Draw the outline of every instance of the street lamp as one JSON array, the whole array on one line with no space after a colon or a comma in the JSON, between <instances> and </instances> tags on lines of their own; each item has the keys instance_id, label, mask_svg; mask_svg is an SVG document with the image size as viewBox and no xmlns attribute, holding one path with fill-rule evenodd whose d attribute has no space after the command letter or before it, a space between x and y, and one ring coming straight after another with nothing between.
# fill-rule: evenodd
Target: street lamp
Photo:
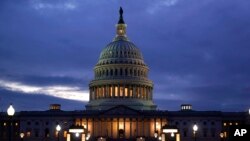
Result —
<instances>
[{"instance_id":1,"label":"street lamp","mask_svg":"<svg viewBox=\"0 0 250 141\"><path fill-rule=\"evenodd\" d=\"M9 121L10 121L9 130L9 141L11 141L11 127L12 125L11 120L15 113L15 109L13 107L11 103L8 109L7 108L7 113L10 118Z\"/></svg>"},{"instance_id":2,"label":"street lamp","mask_svg":"<svg viewBox=\"0 0 250 141\"><path fill-rule=\"evenodd\" d=\"M175 136L173 132L171 133L171 137L174 137Z\"/></svg>"},{"instance_id":3,"label":"street lamp","mask_svg":"<svg viewBox=\"0 0 250 141\"><path fill-rule=\"evenodd\" d=\"M195 124L194 123L193 129L194 133L193 131L194 135L194 141L196 141L196 133L198 130L198 126Z\"/></svg>"},{"instance_id":4,"label":"street lamp","mask_svg":"<svg viewBox=\"0 0 250 141\"><path fill-rule=\"evenodd\" d=\"M58 124L56 127L56 129L58 133L57 132L58 141L59 141L59 135L61 128L62 127Z\"/></svg>"},{"instance_id":5,"label":"street lamp","mask_svg":"<svg viewBox=\"0 0 250 141\"><path fill-rule=\"evenodd\" d=\"M21 141L23 141L23 139L25 135L22 131L20 134Z\"/></svg>"},{"instance_id":6,"label":"street lamp","mask_svg":"<svg viewBox=\"0 0 250 141\"><path fill-rule=\"evenodd\" d=\"M79 133L78 132L74 134L76 135L74 136L79 137Z\"/></svg>"},{"instance_id":7,"label":"street lamp","mask_svg":"<svg viewBox=\"0 0 250 141\"><path fill-rule=\"evenodd\" d=\"M221 141L225 140L224 139L224 133L222 131L220 134Z\"/></svg>"}]
</instances>

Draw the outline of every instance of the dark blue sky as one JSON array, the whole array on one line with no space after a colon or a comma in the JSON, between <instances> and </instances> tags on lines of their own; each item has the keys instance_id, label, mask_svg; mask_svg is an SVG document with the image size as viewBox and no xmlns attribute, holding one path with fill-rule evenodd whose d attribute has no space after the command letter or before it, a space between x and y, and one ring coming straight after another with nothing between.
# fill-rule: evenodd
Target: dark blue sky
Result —
<instances>
[{"instance_id":1,"label":"dark blue sky","mask_svg":"<svg viewBox=\"0 0 250 141\"><path fill-rule=\"evenodd\" d=\"M5 110L10 102L18 110L42 110L47 109L50 103L61 103L63 109L68 110L83 109L88 97L88 83L93 77L93 68L97 61L101 50L115 37L115 25L118 20L118 10L121 5L124 10L124 18L128 26L127 31L128 38L141 49L145 60L150 68L150 78L154 83L154 100L159 109L170 110L179 110L180 103L191 103L195 110L203 110L244 111L250 107L250 1L246 0L139 0L135 1L113 0L107 1L89 0L0 0L0 110Z\"/></svg>"}]
</instances>

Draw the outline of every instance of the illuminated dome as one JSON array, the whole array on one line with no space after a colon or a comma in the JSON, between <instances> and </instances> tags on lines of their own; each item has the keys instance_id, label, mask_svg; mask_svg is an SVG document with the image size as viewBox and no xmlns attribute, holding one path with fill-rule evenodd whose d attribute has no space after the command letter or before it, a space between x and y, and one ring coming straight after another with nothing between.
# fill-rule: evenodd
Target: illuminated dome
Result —
<instances>
[{"instance_id":1,"label":"illuminated dome","mask_svg":"<svg viewBox=\"0 0 250 141\"><path fill-rule=\"evenodd\" d=\"M143 57L139 49L135 45L135 44L129 41L126 35L126 25L123 19L123 12L120 8L120 18L116 26L117 30L117 34L113 41L106 46L102 51L100 55L99 60L94 69L95 74L95 78L91 81L89 85L90 93L90 100L86 107L87 110L105 110L119 105L123 105L127 106L131 108L142 110L155 110L156 108L155 104L152 101L152 95L153 85L152 81L148 79L148 72L149 70L143 59Z\"/></svg>"},{"instance_id":2,"label":"illuminated dome","mask_svg":"<svg viewBox=\"0 0 250 141\"><path fill-rule=\"evenodd\" d=\"M145 65L142 55L139 49L131 42L122 38L116 37L114 41L110 43L105 47L101 53L99 60L97 65L112 64L136 64Z\"/></svg>"}]
</instances>

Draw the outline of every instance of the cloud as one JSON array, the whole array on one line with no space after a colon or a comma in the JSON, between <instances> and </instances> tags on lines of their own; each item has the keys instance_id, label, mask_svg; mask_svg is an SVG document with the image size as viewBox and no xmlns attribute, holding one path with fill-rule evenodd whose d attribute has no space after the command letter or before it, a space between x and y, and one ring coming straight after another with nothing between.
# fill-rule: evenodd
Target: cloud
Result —
<instances>
[{"instance_id":1,"label":"cloud","mask_svg":"<svg viewBox=\"0 0 250 141\"><path fill-rule=\"evenodd\" d=\"M79 87L75 87L59 86L56 85L52 86L35 86L24 84L20 82L13 82L4 80L0 80L0 87L1 87L7 90L15 92L20 92L26 94L42 94L56 97L65 99L81 101L87 101L89 100L88 91L81 90Z\"/></svg>"},{"instance_id":2,"label":"cloud","mask_svg":"<svg viewBox=\"0 0 250 141\"><path fill-rule=\"evenodd\" d=\"M147 12L151 14L153 14L162 8L168 7L176 5L179 0L158 0L154 1L154 4L149 7L148 6Z\"/></svg>"},{"instance_id":3,"label":"cloud","mask_svg":"<svg viewBox=\"0 0 250 141\"><path fill-rule=\"evenodd\" d=\"M37 10L73 10L77 8L77 6L74 0L70 0L63 2L56 0L53 2L46 0L30 0L32 8L36 9Z\"/></svg>"}]
</instances>

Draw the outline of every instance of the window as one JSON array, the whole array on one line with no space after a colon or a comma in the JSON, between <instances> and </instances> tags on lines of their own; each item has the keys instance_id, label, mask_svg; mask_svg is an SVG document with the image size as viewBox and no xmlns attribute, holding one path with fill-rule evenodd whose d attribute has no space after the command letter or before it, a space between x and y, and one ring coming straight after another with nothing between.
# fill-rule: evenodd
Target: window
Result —
<instances>
[{"instance_id":1,"label":"window","mask_svg":"<svg viewBox=\"0 0 250 141\"><path fill-rule=\"evenodd\" d=\"M63 134L63 135L66 139L67 135L67 131L64 131Z\"/></svg>"},{"instance_id":2,"label":"window","mask_svg":"<svg viewBox=\"0 0 250 141\"><path fill-rule=\"evenodd\" d=\"M46 128L44 134L45 132L45 137L49 137L49 130L50 129Z\"/></svg>"},{"instance_id":3,"label":"window","mask_svg":"<svg viewBox=\"0 0 250 141\"><path fill-rule=\"evenodd\" d=\"M128 97L128 89L129 88L125 87L125 97Z\"/></svg>"},{"instance_id":4,"label":"window","mask_svg":"<svg viewBox=\"0 0 250 141\"><path fill-rule=\"evenodd\" d=\"M183 122L183 125L186 125L186 122Z\"/></svg>"},{"instance_id":5,"label":"window","mask_svg":"<svg viewBox=\"0 0 250 141\"><path fill-rule=\"evenodd\" d=\"M119 87L115 86L115 97L119 96L118 95L118 88Z\"/></svg>"},{"instance_id":6,"label":"window","mask_svg":"<svg viewBox=\"0 0 250 141\"><path fill-rule=\"evenodd\" d=\"M179 123L180 122L175 122L175 125L178 125Z\"/></svg>"},{"instance_id":7,"label":"window","mask_svg":"<svg viewBox=\"0 0 250 141\"><path fill-rule=\"evenodd\" d=\"M183 136L186 137L187 137L187 130L184 130L183 132Z\"/></svg>"},{"instance_id":8,"label":"window","mask_svg":"<svg viewBox=\"0 0 250 141\"><path fill-rule=\"evenodd\" d=\"M123 71L121 67L120 72L121 77L123 75Z\"/></svg>"},{"instance_id":9,"label":"window","mask_svg":"<svg viewBox=\"0 0 250 141\"><path fill-rule=\"evenodd\" d=\"M129 93L130 97L132 97L132 93L133 91L134 90L130 89L130 95Z\"/></svg>"},{"instance_id":10,"label":"window","mask_svg":"<svg viewBox=\"0 0 250 141\"><path fill-rule=\"evenodd\" d=\"M117 76L118 72L116 68L115 71L115 76Z\"/></svg>"},{"instance_id":11,"label":"window","mask_svg":"<svg viewBox=\"0 0 250 141\"><path fill-rule=\"evenodd\" d=\"M110 96L113 97L113 91L111 90L113 90L111 85L110 87Z\"/></svg>"},{"instance_id":12,"label":"window","mask_svg":"<svg viewBox=\"0 0 250 141\"><path fill-rule=\"evenodd\" d=\"M29 130L27 133L27 137L30 137L31 136L31 132Z\"/></svg>"},{"instance_id":13,"label":"window","mask_svg":"<svg viewBox=\"0 0 250 141\"><path fill-rule=\"evenodd\" d=\"M205 121L204 120L203 125L207 125L207 122Z\"/></svg>"},{"instance_id":14,"label":"window","mask_svg":"<svg viewBox=\"0 0 250 141\"><path fill-rule=\"evenodd\" d=\"M39 137L39 130L35 130L35 137Z\"/></svg>"},{"instance_id":15,"label":"window","mask_svg":"<svg viewBox=\"0 0 250 141\"><path fill-rule=\"evenodd\" d=\"M213 127L211 130L211 136L214 137L215 137L215 136L216 132L215 134L216 131Z\"/></svg>"},{"instance_id":16,"label":"window","mask_svg":"<svg viewBox=\"0 0 250 141\"><path fill-rule=\"evenodd\" d=\"M122 87L120 87L120 97L123 97L124 95L123 96L124 88Z\"/></svg>"},{"instance_id":17,"label":"window","mask_svg":"<svg viewBox=\"0 0 250 141\"><path fill-rule=\"evenodd\" d=\"M110 74L112 77L113 75L113 69L111 69Z\"/></svg>"},{"instance_id":18,"label":"window","mask_svg":"<svg viewBox=\"0 0 250 141\"><path fill-rule=\"evenodd\" d=\"M207 137L207 129L203 129L203 137Z\"/></svg>"},{"instance_id":19,"label":"window","mask_svg":"<svg viewBox=\"0 0 250 141\"><path fill-rule=\"evenodd\" d=\"M106 70L106 76L108 76L108 70Z\"/></svg>"},{"instance_id":20,"label":"window","mask_svg":"<svg viewBox=\"0 0 250 141\"><path fill-rule=\"evenodd\" d=\"M215 125L215 122L213 121L212 120L211 125Z\"/></svg>"}]
</instances>

